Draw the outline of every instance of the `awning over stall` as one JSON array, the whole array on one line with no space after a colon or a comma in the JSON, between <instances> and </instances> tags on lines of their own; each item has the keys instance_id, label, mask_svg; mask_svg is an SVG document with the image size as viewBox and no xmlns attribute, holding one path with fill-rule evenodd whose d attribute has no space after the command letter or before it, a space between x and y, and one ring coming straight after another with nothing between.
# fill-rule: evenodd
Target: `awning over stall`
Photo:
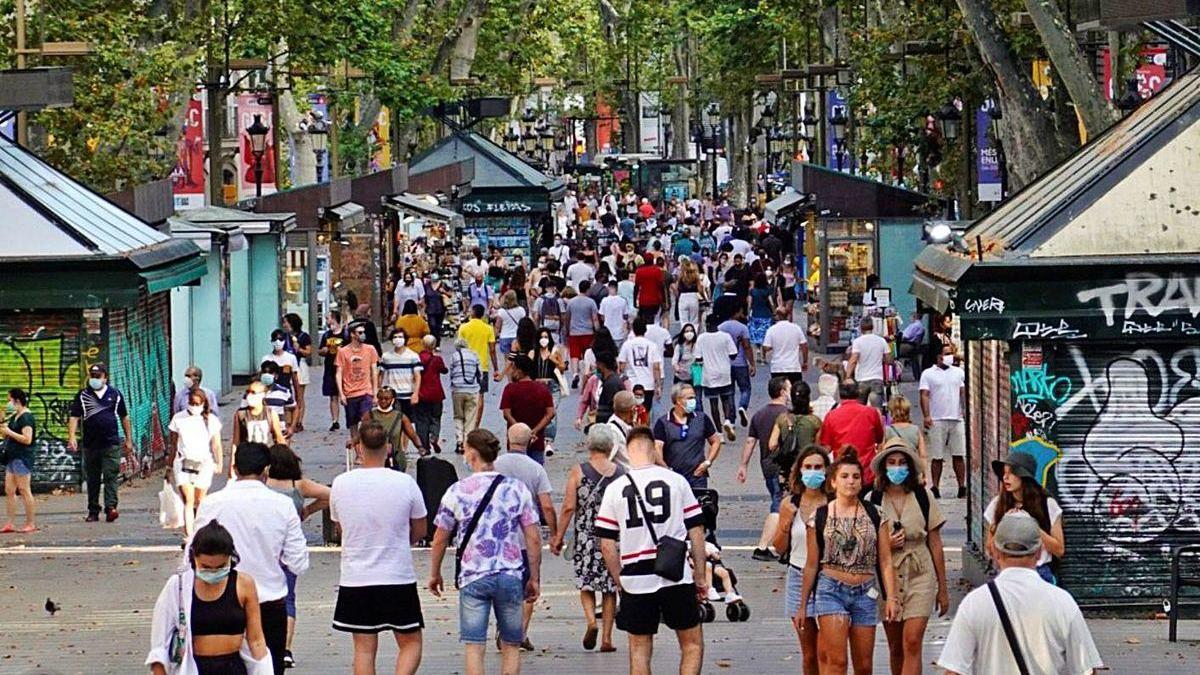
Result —
<instances>
[{"instance_id":1,"label":"awning over stall","mask_svg":"<svg viewBox=\"0 0 1200 675\"><path fill-rule=\"evenodd\" d=\"M807 201L806 196L792 189L788 189L774 199L767 203L764 210L764 217L767 222L773 225L777 224L780 217L788 215Z\"/></svg>"}]
</instances>

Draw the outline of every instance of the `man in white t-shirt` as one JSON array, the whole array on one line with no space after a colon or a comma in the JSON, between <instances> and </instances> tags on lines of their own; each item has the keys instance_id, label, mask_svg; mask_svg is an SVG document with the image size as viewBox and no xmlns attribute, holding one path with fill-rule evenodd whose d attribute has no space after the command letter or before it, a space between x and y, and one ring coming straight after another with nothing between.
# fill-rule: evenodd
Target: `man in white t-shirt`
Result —
<instances>
[{"instance_id":1,"label":"man in white t-shirt","mask_svg":"<svg viewBox=\"0 0 1200 675\"><path fill-rule=\"evenodd\" d=\"M660 392L663 378L663 358L661 349L645 337L647 326L646 320L639 316L633 320L633 337L629 338L622 347L618 356L619 373L626 376L632 386L641 385L645 391L643 404L653 420L653 403L656 395Z\"/></svg>"},{"instance_id":2,"label":"man in white t-shirt","mask_svg":"<svg viewBox=\"0 0 1200 675\"><path fill-rule=\"evenodd\" d=\"M616 625L629 636L630 673L649 673L654 638L660 621L676 632L681 651L679 672L684 675L699 675L703 661L703 635L698 613L698 600L708 597L704 574L693 575L693 570L705 570L705 552L702 510L685 478L669 469L655 465L655 446L653 437L646 428L634 428L626 441L631 466L627 475L610 483L601 500L593 530L599 541L606 567L618 586L621 595ZM655 540L667 537L690 542L690 563L682 559L679 581L671 581L655 573L657 553Z\"/></svg>"},{"instance_id":3,"label":"man in white t-shirt","mask_svg":"<svg viewBox=\"0 0 1200 675\"><path fill-rule=\"evenodd\" d=\"M580 284L583 280L594 281L595 277L595 270L591 263L587 260L588 256L584 256L578 253L575 253L577 260L566 269L565 275L568 283L573 286L576 290L580 290Z\"/></svg>"},{"instance_id":4,"label":"man in white t-shirt","mask_svg":"<svg viewBox=\"0 0 1200 675\"><path fill-rule=\"evenodd\" d=\"M1020 672L1014 653L1019 650L1029 675L1090 674L1104 666L1080 609L1069 593L1044 581L1034 569L1042 548L1040 527L1027 513L1008 513L996 528L994 543L1001 572L987 587L976 588L965 597L959 606L937 664L949 675L977 675ZM1008 638L1003 619L1006 615L1011 625L1012 641Z\"/></svg>"},{"instance_id":5,"label":"man in white t-shirt","mask_svg":"<svg viewBox=\"0 0 1200 675\"><path fill-rule=\"evenodd\" d=\"M549 259L558 261L561 266L566 266L570 259L571 254L570 247L563 242L561 235L555 235L554 244L549 248L548 253Z\"/></svg>"},{"instance_id":6,"label":"man in white t-shirt","mask_svg":"<svg viewBox=\"0 0 1200 675\"><path fill-rule=\"evenodd\" d=\"M802 381L808 369L809 355L807 336L803 328L790 320L789 312L786 307L780 307L775 310L776 321L767 330L762 343L764 357L770 356L770 372L772 377L781 376L788 378L793 385Z\"/></svg>"},{"instance_id":7,"label":"man in white t-shirt","mask_svg":"<svg viewBox=\"0 0 1200 675\"><path fill-rule=\"evenodd\" d=\"M965 372L955 364L954 344L946 343L938 361L922 372L920 380L920 402L931 470L932 492L940 499L940 481L946 456L950 456L958 487L957 498L966 497L965 478L965 463L966 445L963 415L965 396Z\"/></svg>"},{"instance_id":8,"label":"man in white t-shirt","mask_svg":"<svg viewBox=\"0 0 1200 675\"><path fill-rule=\"evenodd\" d=\"M884 399L885 364L891 364L892 356L887 340L873 332L873 320L869 317L864 317L860 324L861 335L851 342L851 355L847 369L859 385L866 385L871 391L869 403L881 409L885 408L887 403Z\"/></svg>"},{"instance_id":9,"label":"man in white t-shirt","mask_svg":"<svg viewBox=\"0 0 1200 675\"><path fill-rule=\"evenodd\" d=\"M710 315L706 321L706 331L697 337L694 352L702 367L701 384L705 399L708 401L714 423L723 429L727 439L731 442L736 439L736 430L733 424L734 408L734 391L732 375L732 360L738 353L738 347L729 333L719 330L720 321L716 315Z\"/></svg>"},{"instance_id":10,"label":"man in white t-shirt","mask_svg":"<svg viewBox=\"0 0 1200 675\"><path fill-rule=\"evenodd\" d=\"M656 323L647 325L645 337L659 348L660 353L666 358L667 356L667 346L673 339L670 333L667 329Z\"/></svg>"},{"instance_id":11,"label":"man in white t-shirt","mask_svg":"<svg viewBox=\"0 0 1200 675\"><path fill-rule=\"evenodd\" d=\"M633 312L625 298L619 295L617 280L610 280L607 287L609 295L602 300L599 305L599 311L604 325L609 331L615 343L619 346L626 337L629 324L629 318Z\"/></svg>"},{"instance_id":12,"label":"man in white t-shirt","mask_svg":"<svg viewBox=\"0 0 1200 675\"><path fill-rule=\"evenodd\" d=\"M358 442L361 456L361 466L336 477L332 485L330 500L331 517L342 529L342 547L339 586L333 621L334 629L353 634L354 650L353 672L374 672L379 631L391 630L399 648L395 673L416 673L421 659L423 619L418 594L411 545L425 537L427 529L425 501L414 479L408 475L385 467L388 442L387 431L377 422L370 421L361 426Z\"/></svg>"}]
</instances>

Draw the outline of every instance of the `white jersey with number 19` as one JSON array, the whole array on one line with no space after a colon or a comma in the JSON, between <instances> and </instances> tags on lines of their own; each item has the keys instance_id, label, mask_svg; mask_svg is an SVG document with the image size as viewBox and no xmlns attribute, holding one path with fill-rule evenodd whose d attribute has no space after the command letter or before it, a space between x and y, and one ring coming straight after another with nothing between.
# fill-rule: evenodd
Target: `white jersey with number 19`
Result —
<instances>
[{"instance_id":1,"label":"white jersey with number 19","mask_svg":"<svg viewBox=\"0 0 1200 675\"><path fill-rule=\"evenodd\" d=\"M688 528L703 526L702 511L687 480L676 472L654 465L633 467L626 476L612 482L604 493L594 526L594 536L618 541L621 561L621 585L626 592L636 594L652 593L663 587L693 583L691 565L685 565L683 579L674 583L655 574L656 545L637 501L637 493L641 496L658 538L669 537L686 541Z\"/></svg>"}]
</instances>

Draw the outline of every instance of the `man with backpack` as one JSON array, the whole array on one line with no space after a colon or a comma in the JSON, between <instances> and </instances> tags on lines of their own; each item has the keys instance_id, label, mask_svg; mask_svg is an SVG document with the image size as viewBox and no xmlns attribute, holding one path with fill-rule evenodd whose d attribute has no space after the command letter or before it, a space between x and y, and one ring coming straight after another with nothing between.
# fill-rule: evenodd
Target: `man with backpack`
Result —
<instances>
[{"instance_id":1,"label":"man with backpack","mask_svg":"<svg viewBox=\"0 0 1200 675\"><path fill-rule=\"evenodd\" d=\"M775 376L768 382L770 401L752 416L736 478L739 483L745 483L747 470L757 442L760 456L760 466L770 499L769 508L758 543L752 554L753 559L759 561L772 561L779 557L768 549L778 524L779 511L783 493L779 478L780 468L769 449L768 444L779 417L791 411L791 384L787 377Z\"/></svg>"}]
</instances>

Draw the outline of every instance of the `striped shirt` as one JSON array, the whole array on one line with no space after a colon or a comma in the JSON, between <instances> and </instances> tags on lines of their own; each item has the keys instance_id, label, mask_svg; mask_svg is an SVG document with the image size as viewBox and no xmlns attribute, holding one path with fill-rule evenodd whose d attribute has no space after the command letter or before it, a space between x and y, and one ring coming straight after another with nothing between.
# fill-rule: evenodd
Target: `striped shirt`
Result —
<instances>
[{"instance_id":1,"label":"striped shirt","mask_svg":"<svg viewBox=\"0 0 1200 675\"><path fill-rule=\"evenodd\" d=\"M405 349L401 354L394 351L384 353L380 359L379 366L382 371L382 385L392 388L397 396L411 396L415 390L415 375L423 370L419 355L410 349Z\"/></svg>"},{"instance_id":2,"label":"striped shirt","mask_svg":"<svg viewBox=\"0 0 1200 675\"><path fill-rule=\"evenodd\" d=\"M653 465L631 467L626 477L612 482L604 493L593 529L595 536L618 541L621 560L621 586L627 593L648 594L665 587L693 582L691 566L685 564L683 578L678 582L672 582L653 573L657 551L653 536L647 527L634 490L640 495L653 522L654 532L659 538L668 537L686 541L689 528L704 526L702 511L686 479L669 469Z\"/></svg>"},{"instance_id":3,"label":"striped shirt","mask_svg":"<svg viewBox=\"0 0 1200 675\"><path fill-rule=\"evenodd\" d=\"M468 348L456 349L454 354L449 356L448 366L450 377L450 384L452 392L459 393L479 393L482 375L479 357L474 351Z\"/></svg>"}]
</instances>

